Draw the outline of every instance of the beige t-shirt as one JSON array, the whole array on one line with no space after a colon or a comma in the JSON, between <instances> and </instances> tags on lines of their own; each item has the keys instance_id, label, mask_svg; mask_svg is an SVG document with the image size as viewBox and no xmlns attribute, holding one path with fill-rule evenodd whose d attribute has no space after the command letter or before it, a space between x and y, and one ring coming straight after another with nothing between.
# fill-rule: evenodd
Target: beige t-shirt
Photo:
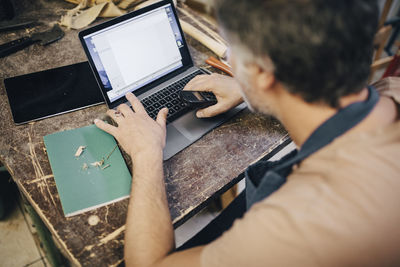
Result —
<instances>
[{"instance_id":1,"label":"beige t-shirt","mask_svg":"<svg viewBox=\"0 0 400 267\"><path fill-rule=\"evenodd\" d=\"M281 188L266 199L253 205L243 218L236 220L233 226L219 238L205 247L201 256L202 266L367 266L400 266L400 120L388 127L365 133L350 133L337 139L332 143L304 160L299 168L295 169ZM392 97L400 103L400 89L392 89L380 93Z\"/></svg>"}]
</instances>

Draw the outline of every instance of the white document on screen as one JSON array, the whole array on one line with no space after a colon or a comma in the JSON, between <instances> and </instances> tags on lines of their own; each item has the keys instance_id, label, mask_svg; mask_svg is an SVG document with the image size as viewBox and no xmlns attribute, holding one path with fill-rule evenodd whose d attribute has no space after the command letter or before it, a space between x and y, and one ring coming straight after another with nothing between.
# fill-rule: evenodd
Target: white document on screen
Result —
<instances>
[{"instance_id":1,"label":"white document on screen","mask_svg":"<svg viewBox=\"0 0 400 267\"><path fill-rule=\"evenodd\" d=\"M164 8L144 17L139 18L118 28L105 33L93 40L113 89L109 93L110 96L120 95L124 91L129 91L129 87L134 84L139 85L149 80L157 74L174 68L181 63L182 58L173 32L167 15Z\"/></svg>"}]
</instances>

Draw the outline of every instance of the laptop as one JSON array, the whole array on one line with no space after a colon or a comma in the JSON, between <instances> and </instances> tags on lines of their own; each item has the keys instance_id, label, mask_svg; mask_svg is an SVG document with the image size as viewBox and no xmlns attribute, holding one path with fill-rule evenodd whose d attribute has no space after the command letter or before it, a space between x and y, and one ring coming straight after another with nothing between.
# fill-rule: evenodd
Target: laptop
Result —
<instances>
[{"instance_id":1,"label":"laptop","mask_svg":"<svg viewBox=\"0 0 400 267\"><path fill-rule=\"evenodd\" d=\"M195 112L180 99L179 93L189 81L198 75L210 74L207 70L195 67L172 1L164 0L141 9L124 15L79 32L79 37L91 67L106 103L111 110L123 103L130 104L125 97L126 92L131 92L137 96L144 106L150 117L155 118L162 107L169 107L169 112L167 118L167 138L164 153L164 160L168 159L197 140L205 134L233 116L245 107L243 104L223 114L212 118L200 119L196 117Z\"/></svg>"}]
</instances>

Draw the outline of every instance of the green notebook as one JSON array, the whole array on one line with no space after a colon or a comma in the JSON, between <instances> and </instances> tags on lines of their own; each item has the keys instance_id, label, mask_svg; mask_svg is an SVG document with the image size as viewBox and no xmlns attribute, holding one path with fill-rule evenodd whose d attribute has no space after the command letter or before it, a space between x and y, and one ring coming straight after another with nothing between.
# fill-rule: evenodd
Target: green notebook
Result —
<instances>
[{"instance_id":1,"label":"green notebook","mask_svg":"<svg viewBox=\"0 0 400 267\"><path fill-rule=\"evenodd\" d=\"M44 141L60 198L63 210L66 217L76 215L129 197L131 185L131 176L124 160L114 138L110 135L99 129L94 124L86 127L54 133L44 137ZM83 145L81 153L77 150Z\"/></svg>"}]
</instances>

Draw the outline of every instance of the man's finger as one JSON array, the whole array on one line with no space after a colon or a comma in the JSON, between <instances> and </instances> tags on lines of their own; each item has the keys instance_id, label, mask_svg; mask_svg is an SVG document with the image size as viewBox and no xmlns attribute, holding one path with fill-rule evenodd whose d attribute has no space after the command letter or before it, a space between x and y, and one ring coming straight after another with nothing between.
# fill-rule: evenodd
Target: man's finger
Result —
<instances>
[{"instance_id":1,"label":"man's finger","mask_svg":"<svg viewBox=\"0 0 400 267\"><path fill-rule=\"evenodd\" d=\"M209 75L199 75L194 78L185 86L183 90L188 91L205 91L210 90L210 85L208 81L209 81Z\"/></svg>"},{"instance_id":2,"label":"man's finger","mask_svg":"<svg viewBox=\"0 0 400 267\"><path fill-rule=\"evenodd\" d=\"M106 132L114 136L115 138L117 130L117 128L116 127L104 122L104 121L97 119L95 119L94 122L97 127Z\"/></svg>"},{"instance_id":3,"label":"man's finger","mask_svg":"<svg viewBox=\"0 0 400 267\"><path fill-rule=\"evenodd\" d=\"M122 113L124 117L126 117L132 115L133 113L132 109L127 105L126 104L122 104L117 107L117 110Z\"/></svg>"},{"instance_id":4,"label":"man's finger","mask_svg":"<svg viewBox=\"0 0 400 267\"><path fill-rule=\"evenodd\" d=\"M111 109L106 112L108 116L110 116L112 119L113 120L118 124L123 117L123 114L118 111L116 111L112 109Z\"/></svg>"},{"instance_id":5,"label":"man's finger","mask_svg":"<svg viewBox=\"0 0 400 267\"><path fill-rule=\"evenodd\" d=\"M203 118L212 117L220 114L227 110L224 110L218 103L216 104L203 109L199 109L196 113L196 116L199 118Z\"/></svg>"},{"instance_id":6,"label":"man's finger","mask_svg":"<svg viewBox=\"0 0 400 267\"><path fill-rule=\"evenodd\" d=\"M187 83L185 87L186 88L190 89L193 85L194 84L198 81L201 80L203 75L199 75L197 76L196 76Z\"/></svg>"},{"instance_id":7,"label":"man's finger","mask_svg":"<svg viewBox=\"0 0 400 267\"><path fill-rule=\"evenodd\" d=\"M166 123L166 120L168 112L168 108L164 108L160 110L157 116L156 121L160 126L165 127Z\"/></svg>"},{"instance_id":8,"label":"man's finger","mask_svg":"<svg viewBox=\"0 0 400 267\"><path fill-rule=\"evenodd\" d=\"M133 109L136 113L147 113L144 108L142 104L138 98L133 94L129 92L129 93L126 94L126 97L131 104Z\"/></svg>"}]
</instances>

